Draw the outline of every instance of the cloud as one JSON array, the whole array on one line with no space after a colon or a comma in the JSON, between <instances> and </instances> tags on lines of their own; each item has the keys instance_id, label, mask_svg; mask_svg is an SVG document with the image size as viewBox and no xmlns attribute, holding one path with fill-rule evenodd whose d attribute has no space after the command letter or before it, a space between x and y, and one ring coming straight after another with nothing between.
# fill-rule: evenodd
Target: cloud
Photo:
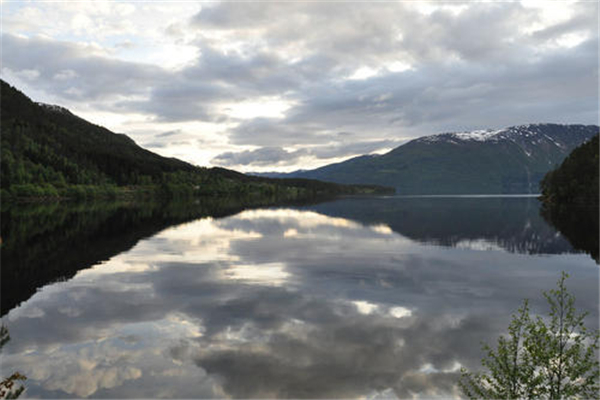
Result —
<instances>
[{"instance_id":1,"label":"cloud","mask_svg":"<svg viewBox=\"0 0 600 400\"><path fill-rule=\"evenodd\" d=\"M94 46L63 42L41 37L26 38L3 32L2 37L3 55L3 74L7 70L18 75L34 68L38 72L27 77L34 84L58 97L62 97L71 101L116 101L122 97L147 95L147 88L168 78L164 70L156 66L113 60ZM115 110L119 107L111 107L109 103L104 103L106 107Z\"/></svg>"},{"instance_id":2,"label":"cloud","mask_svg":"<svg viewBox=\"0 0 600 400\"><path fill-rule=\"evenodd\" d=\"M280 164L293 164L301 157L305 154L305 150L301 150L290 152L280 147L264 147L257 149L234 153L235 152L226 152L219 155L211 161L213 164L225 166L238 165L268 166L272 165L276 166Z\"/></svg>"},{"instance_id":3,"label":"cloud","mask_svg":"<svg viewBox=\"0 0 600 400\"><path fill-rule=\"evenodd\" d=\"M216 165L227 166L268 166L295 165L302 157L317 159L328 159L372 153L377 150L390 149L399 145L403 141L393 140L375 140L377 141L355 142L344 144L338 143L329 145L308 147L293 151L289 151L281 147L262 147L258 149L239 152L225 152L212 159L211 162Z\"/></svg>"},{"instance_id":4,"label":"cloud","mask_svg":"<svg viewBox=\"0 0 600 400\"><path fill-rule=\"evenodd\" d=\"M182 133L181 130L170 130L172 131L168 131L156 134L155 137L156 138L168 137L178 135Z\"/></svg>"},{"instance_id":5,"label":"cloud","mask_svg":"<svg viewBox=\"0 0 600 400\"><path fill-rule=\"evenodd\" d=\"M81 6L75 11L59 8L51 12L67 15L76 27L59 25L52 30L26 21L35 19L35 7L7 10L14 18L3 36L3 75L34 91L49 93L66 106L78 107L82 104L99 111L122 115L136 114L159 126L200 122L214 124L223 140L205 145L215 162L226 159L231 166L237 152L249 162L236 165L259 165L262 160L274 159L280 167L288 165L270 149L247 153L248 146L286 149L290 161L305 162L304 151L311 153L312 160L329 161L316 147L330 146L339 140L338 132L353 132L353 142L401 140L444 131L492 128L535 122L597 123L598 96L597 91L598 36L597 3L533 3L514 2L458 4L407 2L374 4L223 2L202 4L199 13L197 6L183 5L162 10L159 5L122 4L123 8ZM131 26L114 27L120 35L100 34L111 13L127 13ZM253 115L242 110L250 104L267 109L274 98L284 111ZM194 133L197 139L207 137L201 130ZM156 18L161 12L170 17ZM232 114L231 107L243 112ZM342 150L330 154L343 156Z\"/></svg>"}]
</instances>

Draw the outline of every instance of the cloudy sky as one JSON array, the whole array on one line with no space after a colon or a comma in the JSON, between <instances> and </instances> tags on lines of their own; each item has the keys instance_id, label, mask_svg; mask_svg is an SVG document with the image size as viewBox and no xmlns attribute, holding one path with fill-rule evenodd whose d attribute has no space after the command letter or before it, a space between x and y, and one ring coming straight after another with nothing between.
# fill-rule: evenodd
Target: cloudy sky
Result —
<instances>
[{"instance_id":1,"label":"cloudy sky","mask_svg":"<svg viewBox=\"0 0 600 400\"><path fill-rule=\"evenodd\" d=\"M90 121L127 134L144 147L164 155L178 157L199 165L220 165L244 171L289 170L315 167L365 153L386 151L416 137L440 132L501 127L531 122L598 123L598 2L537 1L468 3L454 2L277 2L43 1L3 1L1 77L37 101L62 105Z\"/></svg>"}]
</instances>

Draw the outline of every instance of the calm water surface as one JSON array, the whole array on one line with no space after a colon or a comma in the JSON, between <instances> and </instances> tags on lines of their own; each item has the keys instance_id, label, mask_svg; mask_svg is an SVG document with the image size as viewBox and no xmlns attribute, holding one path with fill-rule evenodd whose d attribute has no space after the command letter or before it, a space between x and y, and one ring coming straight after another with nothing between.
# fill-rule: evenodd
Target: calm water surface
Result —
<instances>
[{"instance_id":1,"label":"calm water surface","mask_svg":"<svg viewBox=\"0 0 600 400\"><path fill-rule=\"evenodd\" d=\"M5 313L3 320L12 338L3 349L2 374L17 370L28 376L26 394L31 397L178 398L270 398L440 397L459 396L456 385L460 367L477 368L481 357L480 342L494 343L523 299L531 298L533 311L546 312L540 291L553 288L561 270L572 274L566 284L576 296L578 309L589 311L588 326L598 326L599 269L593 258L577 249L539 215L539 202L533 198L351 198L309 206L246 210L233 215L195 219L194 213L165 218L165 211L130 217L138 211L119 208L103 212L104 220L89 219L91 238L78 232L87 225L75 221L73 234L51 245L37 241L29 247L42 261L55 254L79 254L64 262L69 271L61 280L55 275L31 295L21 284L21 303ZM2 263L24 263L25 248L10 247L6 237ZM65 224L75 217L68 213L55 229L65 231ZM44 262L31 258L26 265Z\"/></svg>"}]
</instances>

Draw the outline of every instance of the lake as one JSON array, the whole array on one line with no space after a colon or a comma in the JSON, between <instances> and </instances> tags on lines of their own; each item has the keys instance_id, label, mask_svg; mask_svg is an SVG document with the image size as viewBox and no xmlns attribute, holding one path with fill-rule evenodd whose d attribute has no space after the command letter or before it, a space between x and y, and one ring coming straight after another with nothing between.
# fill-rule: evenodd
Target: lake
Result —
<instances>
[{"instance_id":1,"label":"lake","mask_svg":"<svg viewBox=\"0 0 600 400\"><path fill-rule=\"evenodd\" d=\"M579 220L571 214L552 224L540 214L540 202L534 197L401 197L345 198L322 203L250 209L220 201L212 204L135 206L130 204L22 206L2 211L2 318L12 337L2 350L2 376L17 370L25 375L26 396L52 398L226 398L427 398L460 396L456 386L460 368L478 369L482 355L481 342L494 344L523 300L529 298L533 312L546 313L542 291L554 288L562 270L571 274L566 285L575 296L577 309L590 312L586 325L597 328L599 287L597 210L583 210Z\"/></svg>"}]
</instances>

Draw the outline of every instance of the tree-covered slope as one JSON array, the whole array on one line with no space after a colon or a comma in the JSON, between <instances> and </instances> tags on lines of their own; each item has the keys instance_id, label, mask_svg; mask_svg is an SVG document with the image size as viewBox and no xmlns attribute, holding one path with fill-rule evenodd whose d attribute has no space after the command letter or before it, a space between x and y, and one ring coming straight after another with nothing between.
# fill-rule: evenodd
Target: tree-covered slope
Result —
<instances>
[{"instance_id":1,"label":"tree-covered slope","mask_svg":"<svg viewBox=\"0 0 600 400\"><path fill-rule=\"evenodd\" d=\"M541 124L512 127L496 131L481 131L433 135L411 141L383 155L362 156L309 171L295 172L292 176L349 184L359 183L392 186L401 194L479 194L502 193L536 193L540 181L546 173L561 162L571 150L598 133L598 126Z\"/></svg>"},{"instance_id":2,"label":"tree-covered slope","mask_svg":"<svg viewBox=\"0 0 600 400\"><path fill-rule=\"evenodd\" d=\"M545 203L561 205L574 204L586 204L599 205L599 138L597 134L591 140L576 148L572 152L562 163L559 167L547 173L541 182L540 186L542 194L542 198Z\"/></svg>"},{"instance_id":3,"label":"tree-covered slope","mask_svg":"<svg viewBox=\"0 0 600 400\"><path fill-rule=\"evenodd\" d=\"M238 196L253 195L288 198L353 193L389 192L389 189L370 186L357 187L305 180L289 180L252 177L222 168L208 168L198 167L177 159L164 157L142 148L124 134L117 134L74 115L62 107L37 103L4 81L0 81L1 151L0 178L3 198L20 197L48 197L89 195L122 193L124 186L144 187L145 193L156 194L216 195L231 194Z\"/></svg>"},{"instance_id":4,"label":"tree-covered slope","mask_svg":"<svg viewBox=\"0 0 600 400\"><path fill-rule=\"evenodd\" d=\"M3 187L21 183L49 183L59 185L68 184L134 184L159 180L163 173L182 171L191 172L199 169L182 161L163 157L142 148L125 135L113 133L107 129L90 123L74 115L64 108L36 103L2 80L1 84L2 172L2 181Z\"/></svg>"}]
</instances>

